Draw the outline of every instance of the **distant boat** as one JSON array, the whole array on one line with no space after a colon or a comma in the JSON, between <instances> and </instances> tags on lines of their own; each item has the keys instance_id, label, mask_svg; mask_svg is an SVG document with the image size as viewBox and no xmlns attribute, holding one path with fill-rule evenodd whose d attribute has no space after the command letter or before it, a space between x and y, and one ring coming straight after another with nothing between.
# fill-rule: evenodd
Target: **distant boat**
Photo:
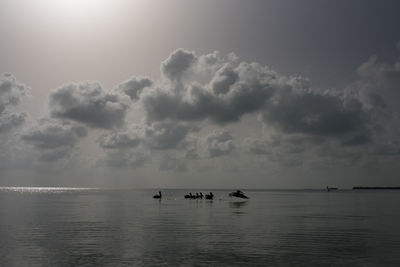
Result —
<instances>
[{"instance_id":1,"label":"distant boat","mask_svg":"<svg viewBox=\"0 0 400 267\"><path fill-rule=\"evenodd\" d=\"M245 195L244 194L242 191L238 190L230 193L229 192L229 196L231 197L235 197L247 199L250 198Z\"/></svg>"},{"instance_id":2,"label":"distant boat","mask_svg":"<svg viewBox=\"0 0 400 267\"><path fill-rule=\"evenodd\" d=\"M326 189L328 192L336 190L338 190L338 188L334 187L328 187L327 185Z\"/></svg>"},{"instance_id":3,"label":"distant boat","mask_svg":"<svg viewBox=\"0 0 400 267\"><path fill-rule=\"evenodd\" d=\"M156 199L161 199L162 197L161 191L159 191L159 194L154 195L153 198Z\"/></svg>"}]
</instances>

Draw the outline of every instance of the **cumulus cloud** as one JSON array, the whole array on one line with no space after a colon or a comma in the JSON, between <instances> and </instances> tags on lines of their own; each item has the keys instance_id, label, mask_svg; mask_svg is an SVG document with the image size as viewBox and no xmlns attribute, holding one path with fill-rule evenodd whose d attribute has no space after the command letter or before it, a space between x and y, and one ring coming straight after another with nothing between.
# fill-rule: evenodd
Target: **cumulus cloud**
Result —
<instances>
[{"instance_id":1,"label":"cumulus cloud","mask_svg":"<svg viewBox=\"0 0 400 267\"><path fill-rule=\"evenodd\" d=\"M400 98L400 60L398 60L394 63L390 64L379 62L377 56L372 56L357 69L359 77L358 81L350 85L350 90L352 93L356 92L364 102L372 107L390 107L392 110L399 111L398 99Z\"/></svg>"},{"instance_id":2,"label":"cumulus cloud","mask_svg":"<svg viewBox=\"0 0 400 267\"><path fill-rule=\"evenodd\" d=\"M100 147L107 149L122 149L133 148L139 146L139 144L143 142L144 134L144 130L141 126L137 125L133 126L126 130L114 131L107 134L101 136L98 140Z\"/></svg>"},{"instance_id":3,"label":"cumulus cloud","mask_svg":"<svg viewBox=\"0 0 400 267\"><path fill-rule=\"evenodd\" d=\"M382 63L378 62L378 56L371 56L367 61L360 65L361 66L357 69L357 73L364 79L372 81L376 84L381 86L385 86L400 85L400 63L399 61L392 64Z\"/></svg>"},{"instance_id":4,"label":"cumulus cloud","mask_svg":"<svg viewBox=\"0 0 400 267\"><path fill-rule=\"evenodd\" d=\"M93 128L101 128L108 129L120 127L124 124L125 117L129 104L123 96L114 92L106 92L98 82L86 81L87 82L71 83L65 84L55 90L50 94L49 107L51 116L55 118L67 119L85 124Z\"/></svg>"},{"instance_id":5,"label":"cumulus cloud","mask_svg":"<svg viewBox=\"0 0 400 267\"><path fill-rule=\"evenodd\" d=\"M368 94L368 101L365 101L365 95L358 87L352 90L324 90L313 88L310 79L298 76L287 76L281 75L266 66L256 63L240 62L237 57L223 57L217 52L211 54L197 56L192 52L177 50L164 61L161 68L168 81L151 88L143 93L140 100L146 115L146 121L150 123L159 123L167 121L203 121L208 120L221 125L237 122L246 114L260 113L264 124L280 134L288 137L279 141L286 145L280 151L270 142L249 139L245 143L246 150L252 154L261 155L269 154L272 146L272 154L276 155L280 153L290 154L301 153L308 146L291 143L290 136L296 136L311 146L319 146L324 142L334 141L341 147L358 147L371 144L378 133L382 119L374 107L385 108L385 101L378 92ZM235 149L233 141L228 138L229 133L208 136L208 152L211 157L228 154ZM359 68L360 76L377 69L396 70L397 66L375 68L375 62L371 62L365 66ZM197 158L197 153L188 153L188 157ZM154 148L163 146L153 145ZM152 143L157 144L156 139Z\"/></svg>"},{"instance_id":6,"label":"cumulus cloud","mask_svg":"<svg viewBox=\"0 0 400 267\"><path fill-rule=\"evenodd\" d=\"M358 100L354 99L346 102L338 97L329 95L321 95L313 93L307 93L303 94L291 94L282 99L278 102L270 105L263 117L267 123L273 123L281 127L283 131L290 133L303 133L322 136L335 136L343 134L362 131L365 125L369 120L368 114L362 109L362 105Z\"/></svg>"},{"instance_id":7,"label":"cumulus cloud","mask_svg":"<svg viewBox=\"0 0 400 267\"><path fill-rule=\"evenodd\" d=\"M210 86L212 90L215 94L225 94L230 91L230 86L231 86L238 80L239 76L229 64L225 64L222 68L218 70L216 74L212 79L210 83Z\"/></svg>"},{"instance_id":8,"label":"cumulus cloud","mask_svg":"<svg viewBox=\"0 0 400 267\"><path fill-rule=\"evenodd\" d=\"M196 61L196 57L194 53L183 49L178 49L171 53L170 55L166 60L161 63L161 70L163 75L167 78L172 81L179 81L185 73Z\"/></svg>"},{"instance_id":9,"label":"cumulus cloud","mask_svg":"<svg viewBox=\"0 0 400 267\"><path fill-rule=\"evenodd\" d=\"M25 142L40 150L42 154L40 159L44 161L53 161L64 157L68 155L73 146L77 144L79 140L87 135L86 129L82 126L77 126L67 123L61 123L57 121L48 119L42 119L38 121L37 125L30 129L20 137L25 141Z\"/></svg>"},{"instance_id":10,"label":"cumulus cloud","mask_svg":"<svg viewBox=\"0 0 400 267\"><path fill-rule=\"evenodd\" d=\"M114 131L101 136L98 140L100 147L107 149L126 149L138 147L140 145L152 150L164 150L184 148L187 144L186 139L189 134L198 131L198 128L189 124L181 123L170 121L164 122L156 122L149 125L134 125L125 130Z\"/></svg>"},{"instance_id":11,"label":"cumulus cloud","mask_svg":"<svg viewBox=\"0 0 400 267\"><path fill-rule=\"evenodd\" d=\"M10 114L6 113L0 115L0 133L9 131L19 126L25 121L26 113L14 113Z\"/></svg>"},{"instance_id":12,"label":"cumulus cloud","mask_svg":"<svg viewBox=\"0 0 400 267\"><path fill-rule=\"evenodd\" d=\"M42 149L48 149L60 147L72 146L76 144L80 138L85 137L87 133L85 128L81 126L76 126L69 124L62 124L56 121L47 119L43 119L38 121L38 125L37 125L29 130L23 136L22 134L22 139L32 144L36 147Z\"/></svg>"},{"instance_id":13,"label":"cumulus cloud","mask_svg":"<svg viewBox=\"0 0 400 267\"><path fill-rule=\"evenodd\" d=\"M22 97L27 93L28 87L27 87L23 84L17 81L15 77L10 73L2 73L4 74L0 74L0 114L9 106L13 106L17 105L20 101L21 97Z\"/></svg>"},{"instance_id":14,"label":"cumulus cloud","mask_svg":"<svg viewBox=\"0 0 400 267\"><path fill-rule=\"evenodd\" d=\"M12 106L15 106L19 104L22 97L27 94L28 87L21 83L17 81L13 75L9 73L0 74L0 134L11 130L16 127L20 126L24 121L27 113L16 113L9 110Z\"/></svg>"},{"instance_id":15,"label":"cumulus cloud","mask_svg":"<svg viewBox=\"0 0 400 267\"><path fill-rule=\"evenodd\" d=\"M400 63L388 64L379 62L377 57L372 57L358 68L359 80L345 88L324 90L313 87L310 80L297 76L284 76L261 64L241 61L234 55L222 56L217 52L197 56L194 52L178 49L161 63L162 80L156 82L144 77L133 77L117 85L110 91L105 90L98 82L89 81L65 84L51 92L49 99L49 113L53 120L43 120L23 135L22 139L41 151L41 160L50 161L64 158L86 133L85 127L110 130L98 138L97 142L105 154L103 164L116 167L137 167L145 165L149 158L136 153L142 149L164 155L171 152L171 157L161 158L161 170L185 170L185 164L179 163L176 155L182 153L182 160L199 159L199 154L191 139L203 133L197 125L208 126L212 125L233 127L229 129L240 129L232 124L255 117L246 114L260 114L259 124L277 135L260 138L246 138L244 142L245 151L272 161L295 162L300 153L306 153L316 147L330 146L336 149L334 155L343 155L336 150L355 150L374 145L378 138L385 140L390 119L393 139L398 139L399 132L394 113L390 113L388 107L398 110L400 78ZM22 124L26 114L10 113L9 108L17 105L27 89L10 74L3 74L0 78L0 133ZM232 154L236 148L232 133L220 130L205 137L208 156L215 157ZM141 124L129 124L124 120L138 119L128 115L130 105L144 114ZM382 155L397 155L397 146L380 146L374 153ZM244 137L252 130L241 128L240 136ZM361 152L354 154L360 157Z\"/></svg>"},{"instance_id":16,"label":"cumulus cloud","mask_svg":"<svg viewBox=\"0 0 400 267\"><path fill-rule=\"evenodd\" d=\"M142 77L134 77L121 83L114 88L114 90L118 92L122 92L129 96L130 96L131 100L137 100L139 97L142 91L145 87L149 87L152 85L152 81L148 78Z\"/></svg>"},{"instance_id":17,"label":"cumulus cloud","mask_svg":"<svg viewBox=\"0 0 400 267\"><path fill-rule=\"evenodd\" d=\"M185 146L184 140L189 133L198 131L198 128L191 125L185 124L181 124L174 122L157 122L146 128L146 139L145 141L147 146L152 149L163 150L170 149L174 149Z\"/></svg>"},{"instance_id":18,"label":"cumulus cloud","mask_svg":"<svg viewBox=\"0 0 400 267\"><path fill-rule=\"evenodd\" d=\"M227 131L216 131L208 135L206 140L208 153L209 153L210 157L216 157L225 155L229 154L235 150L235 146L232 135Z\"/></svg>"},{"instance_id":19,"label":"cumulus cloud","mask_svg":"<svg viewBox=\"0 0 400 267\"><path fill-rule=\"evenodd\" d=\"M360 94L350 94L345 90L331 90L323 91L313 87L308 79L296 76L288 77L279 74L269 68L258 63L239 62L237 58L223 58L217 53L206 55L197 56L192 52L177 50L170 55L162 65L164 76L173 81L180 80L179 86L174 83L165 83L146 91L142 96L141 100L149 122L161 122L170 120L183 121L198 121L210 119L217 124L225 124L239 121L243 115L258 112L262 114L264 123L277 129L287 135L299 134L309 136L340 140L339 144L350 147L365 145L373 142L374 131L380 127L373 119L375 115L363 100ZM267 150L263 144L254 141L247 144L251 152L255 154L265 154ZM384 107L384 102L378 93L370 94L370 103L374 102L376 106ZM373 62L359 68L359 73L370 72ZM217 155L222 152L211 149L210 155ZM214 73L206 75L207 69L215 69ZM187 78L182 80L183 74ZM391 69L398 68L392 65Z\"/></svg>"},{"instance_id":20,"label":"cumulus cloud","mask_svg":"<svg viewBox=\"0 0 400 267\"><path fill-rule=\"evenodd\" d=\"M191 81L185 81L179 85L179 90L176 90L176 84L166 84L160 87L146 92L143 96L143 105L149 121L159 121L167 119L184 120L188 121L195 120L201 120L209 118L217 123L225 123L238 121L244 114L258 111L264 106L266 102L280 86L280 80L275 72L266 67L256 63L249 63L243 62L234 67L228 62L220 67L220 69L203 84ZM203 65L197 65L192 69L192 76L196 78L196 71L200 75L204 72L202 69ZM221 61L218 61L218 67Z\"/></svg>"}]
</instances>

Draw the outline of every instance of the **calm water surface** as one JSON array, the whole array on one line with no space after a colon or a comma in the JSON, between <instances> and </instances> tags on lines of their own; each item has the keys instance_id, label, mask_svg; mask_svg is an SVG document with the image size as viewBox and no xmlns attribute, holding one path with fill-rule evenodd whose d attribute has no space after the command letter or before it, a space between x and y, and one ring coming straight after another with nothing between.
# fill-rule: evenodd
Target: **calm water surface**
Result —
<instances>
[{"instance_id":1,"label":"calm water surface","mask_svg":"<svg viewBox=\"0 0 400 267\"><path fill-rule=\"evenodd\" d=\"M400 191L340 191L328 193L324 191L245 191L252 198L244 201L230 199L227 195L229 191L214 191L215 200L187 200L182 197L190 190L163 190L164 198L160 201L151 198L157 191L141 190L115 190L52 188L0 188L0 252L1 266L400 266Z\"/></svg>"}]
</instances>

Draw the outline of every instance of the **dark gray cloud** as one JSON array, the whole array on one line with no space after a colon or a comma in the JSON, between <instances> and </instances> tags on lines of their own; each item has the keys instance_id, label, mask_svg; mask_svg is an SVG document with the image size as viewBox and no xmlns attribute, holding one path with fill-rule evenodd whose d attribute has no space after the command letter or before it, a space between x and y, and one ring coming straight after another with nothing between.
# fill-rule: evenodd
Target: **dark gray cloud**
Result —
<instances>
[{"instance_id":1,"label":"dark gray cloud","mask_svg":"<svg viewBox=\"0 0 400 267\"><path fill-rule=\"evenodd\" d=\"M9 73L0 74L0 133L7 132L19 126L24 122L26 117L26 113L20 113L12 112L10 109L20 103L21 98L27 94L29 88L23 84L17 81L13 75Z\"/></svg>"},{"instance_id":2,"label":"dark gray cloud","mask_svg":"<svg viewBox=\"0 0 400 267\"><path fill-rule=\"evenodd\" d=\"M183 49L178 49L171 53L170 56L166 60L161 63L161 71L165 77L172 81L179 81L188 69L195 63L197 59L194 53Z\"/></svg>"},{"instance_id":3,"label":"dark gray cloud","mask_svg":"<svg viewBox=\"0 0 400 267\"><path fill-rule=\"evenodd\" d=\"M15 113L11 114L5 113L0 115L0 133L9 131L19 126L24 122L26 117L26 113Z\"/></svg>"},{"instance_id":4,"label":"dark gray cloud","mask_svg":"<svg viewBox=\"0 0 400 267\"><path fill-rule=\"evenodd\" d=\"M153 150L163 150L184 148L187 145L186 138L190 133L197 132L198 128L192 125L188 124L170 121L166 121L164 122L156 122L149 125L134 125L125 130L120 130L111 132L100 137L98 140L100 147L107 149L126 149L138 147L140 145Z\"/></svg>"},{"instance_id":5,"label":"dark gray cloud","mask_svg":"<svg viewBox=\"0 0 400 267\"><path fill-rule=\"evenodd\" d=\"M206 140L208 153L209 153L210 157L216 157L225 155L229 154L234 151L236 147L234 143L232 135L227 131L216 131L208 135Z\"/></svg>"},{"instance_id":6,"label":"dark gray cloud","mask_svg":"<svg viewBox=\"0 0 400 267\"><path fill-rule=\"evenodd\" d=\"M348 139L343 141L342 144L342 145L347 146L355 146L364 145L369 143L373 140L371 140L371 136L367 133L363 133L365 134L360 134L353 136L352 137Z\"/></svg>"},{"instance_id":7,"label":"dark gray cloud","mask_svg":"<svg viewBox=\"0 0 400 267\"><path fill-rule=\"evenodd\" d=\"M146 128L145 142L148 147L152 149L162 150L171 149L176 149L182 147L186 145L184 141L186 137L189 133L198 131L198 128L191 125L186 124L182 124L174 122L157 122Z\"/></svg>"},{"instance_id":8,"label":"dark gray cloud","mask_svg":"<svg viewBox=\"0 0 400 267\"><path fill-rule=\"evenodd\" d=\"M185 152L184 157L187 159L194 160L199 158L199 155L197 150L196 147L192 147L188 148Z\"/></svg>"},{"instance_id":9,"label":"dark gray cloud","mask_svg":"<svg viewBox=\"0 0 400 267\"><path fill-rule=\"evenodd\" d=\"M139 146L143 142L144 134L144 129L139 126L134 126L126 130L114 131L110 133L101 136L98 140L100 147L107 149L124 149L133 148Z\"/></svg>"},{"instance_id":10,"label":"dark gray cloud","mask_svg":"<svg viewBox=\"0 0 400 267\"><path fill-rule=\"evenodd\" d=\"M215 94L225 94L230 91L230 87L237 81L239 77L230 64L226 64L220 69L217 72L213 78L210 83L210 86L212 90Z\"/></svg>"},{"instance_id":11,"label":"dark gray cloud","mask_svg":"<svg viewBox=\"0 0 400 267\"><path fill-rule=\"evenodd\" d=\"M68 156L71 150L79 141L81 139L87 135L86 129L82 126L77 126L66 123L62 123L58 121L47 119L42 119L38 121L37 125L30 129L20 137L21 139L27 143L40 150L41 153L40 160L45 161L54 161Z\"/></svg>"},{"instance_id":12,"label":"dark gray cloud","mask_svg":"<svg viewBox=\"0 0 400 267\"><path fill-rule=\"evenodd\" d=\"M267 112L264 114L264 118L267 123L273 123L277 125L284 131L288 133L303 133L321 136L335 136L362 131L364 126L369 122L369 114L363 110L361 102L355 99L345 101L337 96L327 95L321 95L313 93L306 93L304 94L291 94L282 99L277 103L271 105L267 108Z\"/></svg>"},{"instance_id":13,"label":"dark gray cloud","mask_svg":"<svg viewBox=\"0 0 400 267\"><path fill-rule=\"evenodd\" d=\"M152 85L152 81L148 78L144 77L134 77L121 83L114 88L114 90L118 92L122 92L130 96L131 100L137 100L139 97L142 91L145 87L149 87Z\"/></svg>"},{"instance_id":14,"label":"dark gray cloud","mask_svg":"<svg viewBox=\"0 0 400 267\"><path fill-rule=\"evenodd\" d=\"M90 126L88 127L109 129L117 127L121 127L124 123L126 112L129 106L129 102L120 94L113 92L106 92L98 82L90 81L85 81L85 82L65 84L55 90L50 94L49 105L50 113L52 117L73 120Z\"/></svg>"},{"instance_id":15,"label":"dark gray cloud","mask_svg":"<svg viewBox=\"0 0 400 267\"><path fill-rule=\"evenodd\" d=\"M268 68L256 63L247 63L243 62L239 64L234 68L230 66L231 62L222 65L214 75L209 77L206 83L202 84L190 81L185 81L178 85L179 89L177 91L177 85L168 83L159 88L155 88L146 92L143 96L143 104L149 121L159 121L167 119L186 120L200 120L209 118L218 123L225 123L238 121L242 115L260 110L277 89L281 87L282 79L273 71ZM200 63L204 61L203 60L192 69L192 77L201 76L206 72L203 68L211 67ZM221 65L221 57L216 65L217 66Z\"/></svg>"},{"instance_id":16,"label":"dark gray cloud","mask_svg":"<svg viewBox=\"0 0 400 267\"><path fill-rule=\"evenodd\" d=\"M252 138L246 138L244 141L245 150L248 152L252 154L259 155L264 155L270 153L267 143L263 140Z\"/></svg>"},{"instance_id":17,"label":"dark gray cloud","mask_svg":"<svg viewBox=\"0 0 400 267\"><path fill-rule=\"evenodd\" d=\"M42 151L42 152L39 158L39 161L48 162L54 162L59 160L70 156L70 149L66 148L59 148L54 150Z\"/></svg>"},{"instance_id":18,"label":"dark gray cloud","mask_svg":"<svg viewBox=\"0 0 400 267\"><path fill-rule=\"evenodd\" d=\"M75 145L79 140L87 135L85 127L72 125L68 123L63 124L57 121L48 119L40 119L37 125L30 129L24 134L22 135L22 139L40 149L51 149L61 147L69 147Z\"/></svg>"},{"instance_id":19,"label":"dark gray cloud","mask_svg":"<svg viewBox=\"0 0 400 267\"><path fill-rule=\"evenodd\" d=\"M5 111L6 107L10 106L14 106L18 104L23 96L26 94L29 89L28 87L21 83L17 81L15 77L10 73L4 73L0 74L0 114Z\"/></svg>"},{"instance_id":20,"label":"dark gray cloud","mask_svg":"<svg viewBox=\"0 0 400 267\"><path fill-rule=\"evenodd\" d=\"M279 74L267 67L257 63L240 62L236 59L223 58L217 52L209 55L196 56L193 52L177 50L164 63L162 68L168 66L167 62L187 62L183 64L171 64L180 67L174 79L170 76L170 80L179 80L179 83L165 83L146 91L141 98L148 122L159 122L171 120L182 121L197 121L209 119L218 124L223 124L239 121L243 115L258 112L262 114L264 123L287 135L299 135L313 145L319 145L325 140L335 139L341 145L345 147L355 147L369 144L373 142L381 123L381 114L374 109L378 108L385 109L385 101L378 92L369 93L367 98L360 88L341 90L328 90L324 91L317 88L313 88L310 80L300 76L287 77ZM246 142L247 151L253 154L267 154L270 143L266 144L258 140ZM284 153L298 153L304 150L304 146L288 145ZM230 150L210 148L209 152L212 157L225 153ZM371 67L363 66L359 68L360 76L365 72L371 72ZM392 73L396 66L388 67L373 67L375 73L377 69L389 69ZM215 69L214 74L206 71L210 69ZM312 143L309 138L320 141ZM382 74L377 76L391 76ZM182 79L183 72L186 78ZM289 142L287 137L284 142Z\"/></svg>"},{"instance_id":21,"label":"dark gray cloud","mask_svg":"<svg viewBox=\"0 0 400 267\"><path fill-rule=\"evenodd\" d=\"M49 110L52 120L42 120L34 127L22 135L21 139L39 150L41 161L55 161L71 155L71 151L86 134L86 128L79 125L110 130L97 139L97 143L103 150L105 157L98 163L105 166L135 168L143 166L149 162L149 156L139 152L153 153L159 161L159 170L184 171L191 160L200 158L196 139L205 140L206 153L212 158L231 154L237 149L232 134L227 131L216 131L205 137L195 122L202 126L210 126L209 122L219 125L238 123L245 114L260 114L258 122L269 132L262 134L263 138L245 138L252 129L240 129L240 136L244 137L244 151L260 156L251 160L266 160L296 167L306 161L297 159L301 156L313 158L318 148L328 147L326 159L340 160L350 158L355 162L369 154L380 155L396 155L396 146L379 145L376 140L385 140L389 127L387 121L392 121L390 144L399 136L393 113L389 112L386 90L395 92L398 84L399 63L391 64L380 63L373 57L358 68L359 80L343 89L330 89L325 91L313 87L311 81L300 76L284 76L261 64L241 62L235 56L222 57L218 52L197 56L192 52L179 49L171 54L162 64L161 68L164 79L154 84L149 78L132 78L117 85L110 91L104 90L99 83L90 81L65 84L51 92L49 99ZM0 132L19 125L24 121L25 115L8 113L8 107L15 106L26 90L24 86L17 83L13 77L6 75L1 101L5 108L0 117ZM138 124L126 125L125 118L131 105L137 110L143 108L145 118ZM247 116L244 120L255 119L255 116ZM230 124L231 129L239 129ZM355 153L344 153L348 150Z\"/></svg>"},{"instance_id":22,"label":"dark gray cloud","mask_svg":"<svg viewBox=\"0 0 400 267\"><path fill-rule=\"evenodd\" d=\"M399 156L400 154L400 142L398 141L396 142L392 142L384 144L378 145L375 150L375 153L382 156Z\"/></svg>"}]
</instances>

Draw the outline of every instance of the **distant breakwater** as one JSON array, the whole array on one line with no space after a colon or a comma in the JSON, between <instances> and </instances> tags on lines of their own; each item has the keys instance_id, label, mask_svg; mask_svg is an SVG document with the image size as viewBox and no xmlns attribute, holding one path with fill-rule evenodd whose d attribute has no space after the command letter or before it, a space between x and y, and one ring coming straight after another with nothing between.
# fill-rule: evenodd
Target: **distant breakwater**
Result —
<instances>
[{"instance_id":1,"label":"distant breakwater","mask_svg":"<svg viewBox=\"0 0 400 267\"><path fill-rule=\"evenodd\" d=\"M400 190L400 187L353 187L353 190Z\"/></svg>"}]
</instances>

